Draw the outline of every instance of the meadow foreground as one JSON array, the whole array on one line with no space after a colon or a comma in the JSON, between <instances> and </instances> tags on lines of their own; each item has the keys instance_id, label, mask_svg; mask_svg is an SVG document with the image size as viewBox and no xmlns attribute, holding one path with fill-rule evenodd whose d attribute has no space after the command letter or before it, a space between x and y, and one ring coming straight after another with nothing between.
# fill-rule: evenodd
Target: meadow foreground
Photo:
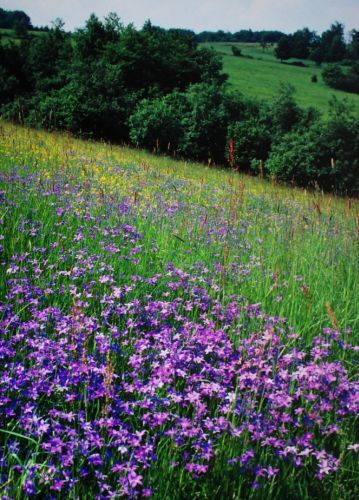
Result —
<instances>
[{"instance_id":1,"label":"meadow foreground","mask_svg":"<svg viewBox=\"0 0 359 500\"><path fill-rule=\"evenodd\" d=\"M354 498L358 496L357 460L359 447L357 434L358 388L357 376L359 237L358 202L276 186L232 172L217 170L104 144L76 141L70 136L38 132L2 123L0 139L1 229L0 358L0 490L3 499L28 497L49 498L266 498Z\"/></svg>"}]
</instances>

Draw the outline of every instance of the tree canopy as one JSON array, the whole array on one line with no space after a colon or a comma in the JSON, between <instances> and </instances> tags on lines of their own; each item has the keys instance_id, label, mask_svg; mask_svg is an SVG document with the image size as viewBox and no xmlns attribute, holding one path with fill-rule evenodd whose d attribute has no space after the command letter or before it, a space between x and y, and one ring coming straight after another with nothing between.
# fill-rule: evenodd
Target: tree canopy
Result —
<instances>
[{"instance_id":1,"label":"tree canopy","mask_svg":"<svg viewBox=\"0 0 359 500\"><path fill-rule=\"evenodd\" d=\"M38 36L23 36L15 43L0 44L0 112L3 117L34 126L68 131L81 136L128 143L160 152L205 162L226 165L247 172L264 174L306 186L317 186L338 192L359 195L358 176L358 119L335 103L333 117L324 125L315 109L302 110L295 101L295 89L290 86L281 86L275 99L264 103L229 91L219 54L210 49L200 47L196 35L189 30L159 28L148 21L138 30L131 24L126 26L114 12L103 19L91 14L84 27L72 33L65 32L63 20L57 19L47 31ZM316 51L329 61L343 56L343 27L337 23L320 37L306 28L288 36L281 37L276 50L278 58L306 57ZM324 81L336 88L354 88L358 83L358 68L354 65L345 72L340 65L325 68ZM349 43L345 47L345 54L357 58L358 32L353 31ZM273 33L261 34L262 46L270 42Z\"/></svg>"}]
</instances>

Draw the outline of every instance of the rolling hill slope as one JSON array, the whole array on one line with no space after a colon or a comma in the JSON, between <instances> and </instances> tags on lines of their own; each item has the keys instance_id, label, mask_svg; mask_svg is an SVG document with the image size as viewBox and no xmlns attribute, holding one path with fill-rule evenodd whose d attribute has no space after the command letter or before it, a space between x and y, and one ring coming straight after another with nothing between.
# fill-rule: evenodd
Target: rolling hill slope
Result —
<instances>
[{"instance_id":1,"label":"rolling hill slope","mask_svg":"<svg viewBox=\"0 0 359 500\"><path fill-rule=\"evenodd\" d=\"M282 65L275 57L273 45L264 50L257 44L233 43L206 43L201 46L211 47L223 56L224 72L229 75L229 83L232 88L240 91L245 95L265 99L269 99L275 96L281 83L291 83L297 90L296 97L299 104L305 106L313 106L320 110L324 116L328 114L328 103L333 94L339 98L347 98L359 110L359 95L352 94L330 88L324 84L321 75L322 68L317 66L312 61L305 61L306 67L300 67L289 64L292 60ZM241 48L243 57L237 57L232 54L232 45ZM312 75L316 75L318 79L317 84L311 81Z\"/></svg>"}]
</instances>

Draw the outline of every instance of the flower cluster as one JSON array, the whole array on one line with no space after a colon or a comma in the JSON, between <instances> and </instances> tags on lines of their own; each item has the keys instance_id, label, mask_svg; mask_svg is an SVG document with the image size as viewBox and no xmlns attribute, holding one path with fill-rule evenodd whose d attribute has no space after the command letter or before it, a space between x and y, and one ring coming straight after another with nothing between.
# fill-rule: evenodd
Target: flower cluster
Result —
<instances>
[{"instance_id":1,"label":"flower cluster","mask_svg":"<svg viewBox=\"0 0 359 500\"><path fill-rule=\"evenodd\" d=\"M7 188L0 200L5 216L1 268L5 283L0 304L0 476L5 497L20 476L24 495L73 495L86 485L98 498L147 497L156 492L151 473L167 449L168 467L195 480L209 473L224 453L227 465L246 477L254 489L276 478L284 467L308 467L319 480L340 467L335 439L344 423L358 412L358 382L350 377L345 366L333 353L340 341L340 333L328 328L307 347L284 318L269 315L243 297L231 296L224 301L219 284L226 269L223 261L212 271L199 263L180 269L170 262L163 263L155 241L144 241L137 226L139 215L128 198L114 195L104 200L85 183L78 185L62 174L45 182L35 175L12 174L6 177ZM229 226L212 224L200 214L199 222L207 227L205 238L220 238L231 231ZM244 274L260 264L254 258L231 269ZM163 206L170 221L181 207L164 201ZM341 343L342 350L355 351L348 343ZM147 223L152 223L159 212L150 217L147 206ZM232 231L232 235L241 245L240 233ZM347 449L355 451L359 445L350 443Z\"/></svg>"}]
</instances>

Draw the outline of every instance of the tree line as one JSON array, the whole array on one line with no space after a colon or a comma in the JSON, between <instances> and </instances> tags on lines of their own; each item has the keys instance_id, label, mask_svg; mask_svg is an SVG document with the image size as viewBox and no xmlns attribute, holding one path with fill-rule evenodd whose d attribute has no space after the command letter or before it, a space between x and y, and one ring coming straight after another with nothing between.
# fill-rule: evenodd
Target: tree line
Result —
<instances>
[{"instance_id":1,"label":"tree line","mask_svg":"<svg viewBox=\"0 0 359 500\"><path fill-rule=\"evenodd\" d=\"M280 39L286 35L282 32L277 30L266 30L254 31L250 29L243 29L233 33L220 30L214 32L210 31L204 31L195 35L196 39L199 43L206 42L226 42L233 43L237 42L246 43L256 43L273 44L279 42Z\"/></svg>"},{"instance_id":2,"label":"tree line","mask_svg":"<svg viewBox=\"0 0 359 500\"><path fill-rule=\"evenodd\" d=\"M345 41L344 25L340 23L336 22L320 36L306 28L299 30L292 34L282 36L279 41L276 47L275 52L276 57L282 61L292 58L301 59L310 59L314 61L319 65L323 63L331 63L329 66L325 67L322 73L323 79L326 84L333 88L355 93L359 93L359 31L355 30L350 31L349 42ZM344 64L347 69L342 69Z\"/></svg>"},{"instance_id":3,"label":"tree line","mask_svg":"<svg viewBox=\"0 0 359 500\"><path fill-rule=\"evenodd\" d=\"M22 11L17 10L13 11L10 11L0 8L0 28L5 29L15 29L18 24L22 25L29 30L33 29L30 17L26 13Z\"/></svg>"},{"instance_id":4,"label":"tree line","mask_svg":"<svg viewBox=\"0 0 359 500\"><path fill-rule=\"evenodd\" d=\"M306 59L310 59L319 64L340 62L346 59L350 61L359 61L359 31L353 29L350 33L349 42L345 41L344 25L335 21L328 30L324 31L321 36L307 28L299 30L292 34L282 36L278 42L275 52L278 59L285 60L291 58Z\"/></svg>"},{"instance_id":5,"label":"tree line","mask_svg":"<svg viewBox=\"0 0 359 500\"><path fill-rule=\"evenodd\" d=\"M277 97L268 103L246 98L240 94L228 90L220 56L212 50L200 47L193 33L187 30L165 29L153 26L149 20L138 31L132 24L124 26L118 16L112 13L102 21L92 14L83 27L70 34L65 32L63 23L58 19L48 31L37 37L23 37L19 43L0 44L0 109L3 117L23 123L48 129L66 130L81 136L127 143L159 152L268 176L308 187L318 186L324 189L359 196L359 120L345 104L332 100L330 119L324 122L315 109L301 109L296 103L293 87L285 86L280 89Z\"/></svg>"}]
</instances>

